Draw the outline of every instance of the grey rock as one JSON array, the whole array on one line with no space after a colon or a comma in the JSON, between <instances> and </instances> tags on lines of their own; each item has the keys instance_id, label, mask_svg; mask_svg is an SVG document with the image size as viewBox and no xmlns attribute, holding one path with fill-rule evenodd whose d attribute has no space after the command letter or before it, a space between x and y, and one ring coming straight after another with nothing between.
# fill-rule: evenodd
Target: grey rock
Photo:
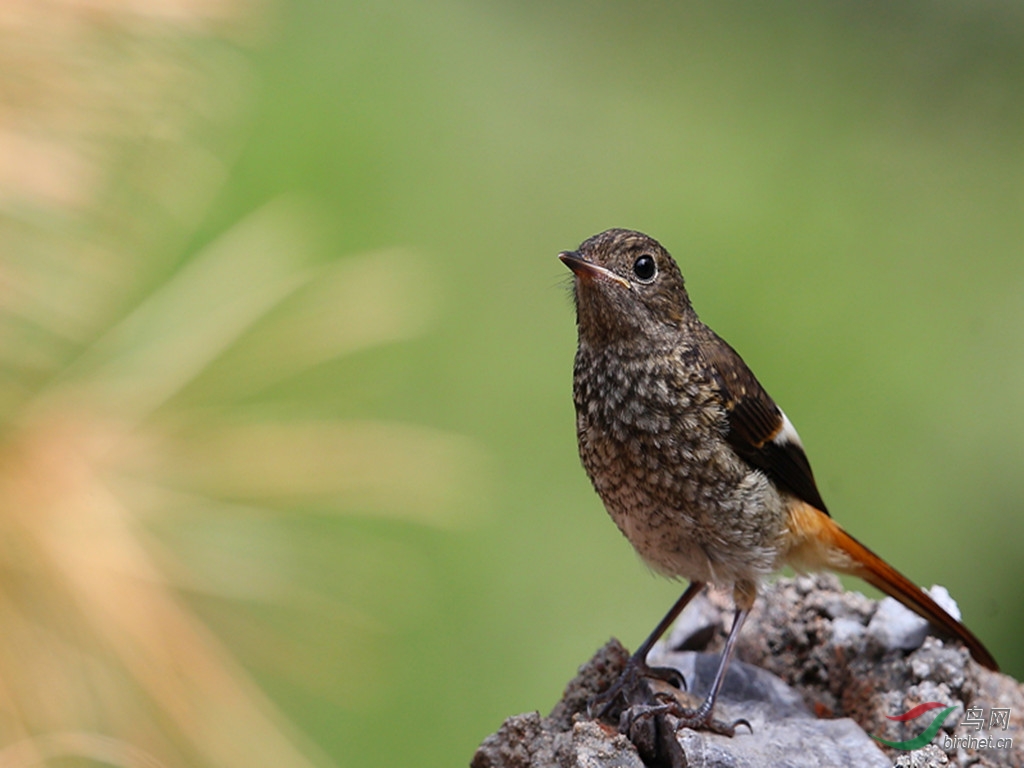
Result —
<instances>
[{"instance_id":1,"label":"grey rock","mask_svg":"<svg viewBox=\"0 0 1024 768\"><path fill-rule=\"evenodd\" d=\"M921 646L930 629L929 623L894 599L887 597L880 602L867 627L868 634L885 648L890 649L913 650ZM935 601L956 619L960 621L961 615L958 605L945 588L934 584L928 592Z\"/></svg>"},{"instance_id":2,"label":"grey rock","mask_svg":"<svg viewBox=\"0 0 1024 768\"><path fill-rule=\"evenodd\" d=\"M717 716L725 722L742 718L750 723L752 733L741 725L733 738L684 728L676 730L676 740L681 748L679 768L756 768L769 765L784 768L819 768L825 766L848 766L852 768L884 768L891 764L877 746L851 719L820 720L812 715L797 692L776 676L760 668L736 660L730 667L718 703ZM643 763L633 744L609 725L584 718L587 694L614 679L628 655L616 641L611 641L582 668L548 718L532 713L511 717L479 746L471 768L642 768ZM693 706L706 694L718 663L718 654L690 652L652 654L651 663L678 668L688 682L689 692L678 694L683 706ZM674 731L679 723L669 714L668 724Z\"/></svg>"},{"instance_id":3,"label":"grey rock","mask_svg":"<svg viewBox=\"0 0 1024 768\"><path fill-rule=\"evenodd\" d=\"M728 670L716 709L718 718L726 722L742 718L750 722L750 732L740 726L733 738L683 728L676 735L687 761L685 765L706 768L758 768L762 766L778 766L782 768L817 768L821 766L849 766L853 768L888 768L890 762L879 748L856 723L848 719L818 720L810 713L798 692L764 669L736 660ZM709 689L719 662L719 654L686 652L652 655L652 663L674 667L684 674L693 704L704 698Z\"/></svg>"},{"instance_id":4,"label":"grey rock","mask_svg":"<svg viewBox=\"0 0 1024 768\"><path fill-rule=\"evenodd\" d=\"M891 762L851 719L817 720L810 717L787 719L770 724L758 714L751 718L754 734L743 734L730 738L683 729L677 734L690 768L762 768L767 765L779 768L822 768L826 766L844 766L850 768L888 768Z\"/></svg>"},{"instance_id":5,"label":"grey rock","mask_svg":"<svg viewBox=\"0 0 1024 768\"><path fill-rule=\"evenodd\" d=\"M940 585L932 585L932 587L927 591L934 600L954 618L960 621L962 617L959 607L946 588Z\"/></svg>"},{"instance_id":6,"label":"grey rock","mask_svg":"<svg viewBox=\"0 0 1024 768\"><path fill-rule=\"evenodd\" d=\"M472 768L528 768L534 765L556 765L554 757L554 736L550 732L546 732L538 711L514 716L507 719L496 733L487 737L477 750L471 763Z\"/></svg>"},{"instance_id":7,"label":"grey rock","mask_svg":"<svg viewBox=\"0 0 1024 768\"><path fill-rule=\"evenodd\" d=\"M949 760L946 754L938 747L934 745L929 745L921 749L900 755L893 764L893 768L944 768L949 765Z\"/></svg>"},{"instance_id":8,"label":"grey rock","mask_svg":"<svg viewBox=\"0 0 1024 768\"><path fill-rule=\"evenodd\" d=\"M785 683L777 676L761 668L736 660L728 669L719 698L719 706L727 708L734 704L742 706L758 704L763 705L777 719L785 717L810 717L809 712L799 693ZM687 683L687 691L692 698L698 701L703 699L708 693L719 664L719 654L690 652L656 654L652 652L649 661L655 665L672 667L679 671ZM749 717L738 712L736 717Z\"/></svg>"},{"instance_id":9,"label":"grey rock","mask_svg":"<svg viewBox=\"0 0 1024 768\"><path fill-rule=\"evenodd\" d=\"M573 724L571 751L571 762L566 764L578 768L645 768L633 744L622 734L611 734L594 721L578 721Z\"/></svg>"},{"instance_id":10,"label":"grey rock","mask_svg":"<svg viewBox=\"0 0 1024 768\"><path fill-rule=\"evenodd\" d=\"M860 640L865 634L865 626L858 620L845 617L834 618L832 625L832 642L838 646L848 646L853 644Z\"/></svg>"},{"instance_id":11,"label":"grey rock","mask_svg":"<svg viewBox=\"0 0 1024 768\"><path fill-rule=\"evenodd\" d=\"M884 598L879 605L867 628L868 635L874 639L887 649L911 650L920 647L928 633L929 625L927 621L911 611L892 598Z\"/></svg>"},{"instance_id":12,"label":"grey rock","mask_svg":"<svg viewBox=\"0 0 1024 768\"><path fill-rule=\"evenodd\" d=\"M857 593L844 591L835 576L819 575L780 580L765 587L738 639L735 659L724 685L715 716L725 721L743 718L751 723L753 734L740 725L732 738L684 729L673 732L679 748L664 765L710 768L853 766L897 765L903 768L1024 768L1024 686L1009 677L979 667L961 645L928 635L911 650L881 642L868 628L887 625L888 617L877 618L878 604ZM581 668L548 718L535 713L512 717L481 745L473 759L473 768L638 768L642 763L632 741L619 734L615 724L595 722L586 716L586 701L616 680L629 654L617 641L611 641ZM685 706L695 706L708 688L733 610L727 596L710 593L696 618L671 637L684 647L706 647L708 653L671 651L672 641L655 648L649 663L674 666L681 670L690 690L681 693L664 685ZM885 716L904 712L927 700L958 707L931 744L910 753L879 747L867 734L895 741L915 738L925 726L924 719L904 723L890 721ZM980 709L987 728L975 732L960 725L968 709ZM988 728L993 707L1010 712L1006 727ZM670 729L677 723L670 713L662 716ZM943 593L933 587L932 596L943 605ZM997 749L988 738L1001 740Z\"/></svg>"}]
</instances>

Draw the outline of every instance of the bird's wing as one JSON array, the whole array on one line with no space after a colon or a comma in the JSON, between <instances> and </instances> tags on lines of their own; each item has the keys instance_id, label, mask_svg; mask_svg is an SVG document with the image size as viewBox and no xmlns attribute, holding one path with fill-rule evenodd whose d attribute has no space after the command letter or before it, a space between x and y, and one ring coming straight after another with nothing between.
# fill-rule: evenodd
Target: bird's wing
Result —
<instances>
[{"instance_id":1,"label":"bird's wing","mask_svg":"<svg viewBox=\"0 0 1024 768\"><path fill-rule=\"evenodd\" d=\"M698 349L721 392L728 417L728 441L740 456L752 466L762 471L777 484L807 503L829 514L817 488L810 465L797 432L789 420L768 394L735 350L722 339L709 330L707 337L698 341Z\"/></svg>"}]
</instances>

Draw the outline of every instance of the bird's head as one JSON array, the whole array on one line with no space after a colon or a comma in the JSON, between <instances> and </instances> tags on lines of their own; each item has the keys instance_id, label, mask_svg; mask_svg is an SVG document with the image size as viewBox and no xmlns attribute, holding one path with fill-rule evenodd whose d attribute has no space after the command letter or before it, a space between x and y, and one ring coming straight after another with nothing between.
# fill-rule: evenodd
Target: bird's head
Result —
<instances>
[{"instance_id":1,"label":"bird's head","mask_svg":"<svg viewBox=\"0 0 1024 768\"><path fill-rule=\"evenodd\" d=\"M559 253L559 257L575 275L573 290L581 341L598 344L634 337L657 339L671 335L694 315L680 270L668 252L654 239L639 232L621 229L610 229L584 241L577 250Z\"/></svg>"}]
</instances>

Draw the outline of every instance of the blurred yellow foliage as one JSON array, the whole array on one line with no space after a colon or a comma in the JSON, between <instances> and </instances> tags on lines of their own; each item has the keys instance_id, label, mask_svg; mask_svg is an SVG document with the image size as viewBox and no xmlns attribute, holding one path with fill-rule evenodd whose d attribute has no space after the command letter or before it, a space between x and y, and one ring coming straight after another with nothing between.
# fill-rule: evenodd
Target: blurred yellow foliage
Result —
<instances>
[{"instance_id":1,"label":"blurred yellow foliage","mask_svg":"<svg viewBox=\"0 0 1024 768\"><path fill-rule=\"evenodd\" d=\"M236 34L258 14L244 2L26 2L0 7L0 475L0 766L33 765L68 756L121 765L303 766L330 762L287 723L217 634L189 607L179 588L253 600L264 599L346 617L340 634L380 631L373 618L293 584L284 558L271 556L242 565L228 558L200 573L153 532L152 522L188 507L206 516L251 516L256 528L299 501L327 511L386 515L437 527L463 523L478 512L482 450L466 438L404 424L272 418L232 404L338 356L422 333L434 316L436 288L421 257L400 249L326 262L315 234L320 214L297 197L270 201L178 267L181 246L223 179L238 141L249 77L242 59L218 40ZM178 396L230 352L225 399L207 410ZM372 682L359 671L372 663L373 643L353 642L345 650L356 697ZM270 533L268 547L286 550Z\"/></svg>"}]
</instances>

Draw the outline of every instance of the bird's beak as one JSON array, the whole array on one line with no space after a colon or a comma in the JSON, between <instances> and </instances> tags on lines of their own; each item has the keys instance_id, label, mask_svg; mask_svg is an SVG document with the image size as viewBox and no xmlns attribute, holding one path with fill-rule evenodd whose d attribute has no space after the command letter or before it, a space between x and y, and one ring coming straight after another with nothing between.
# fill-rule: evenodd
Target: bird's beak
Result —
<instances>
[{"instance_id":1,"label":"bird's beak","mask_svg":"<svg viewBox=\"0 0 1024 768\"><path fill-rule=\"evenodd\" d=\"M590 283L596 280L604 280L628 289L632 287L628 281L612 271L588 261L577 252L567 251L559 254L559 259L583 282Z\"/></svg>"}]
</instances>

